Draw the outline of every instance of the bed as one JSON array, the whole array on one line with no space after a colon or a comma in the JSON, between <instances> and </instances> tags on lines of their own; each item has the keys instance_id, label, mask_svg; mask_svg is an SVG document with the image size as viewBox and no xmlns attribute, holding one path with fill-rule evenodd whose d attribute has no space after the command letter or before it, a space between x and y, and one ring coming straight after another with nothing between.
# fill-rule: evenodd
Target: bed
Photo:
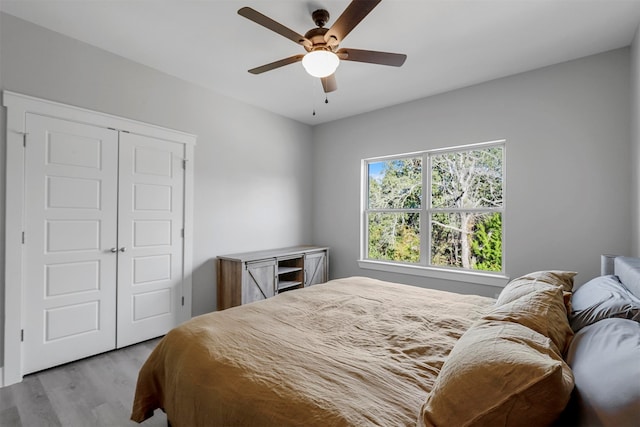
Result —
<instances>
[{"instance_id":1,"label":"bed","mask_svg":"<svg viewBox=\"0 0 640 427\"><path fill-rule=\"evenodd\" d=\"M602 275L590 280L573 292L570 322L575 334L566 356L575 378L575 386L571 400L560 421L566 426L605 426L609 427L640 426L640 258L603 256Z\"/></svg>"},{"instance_id":2,"label":"bed","mask_svg":"<svg viewBox=\"0 0 640 427\"><path fill-rule=\"evenodd\" d=\"M528 274L510 282L497 299L452 293L358 277L333 280L327 283L285 293L266 300L197 317L167 333L140 370L131 418L139 423L152 416L156 408L165 411L171 426L369 426L549 425L575 419L586 397L576 398L574 374L565 356L572 351L571 302L574 272L545 271Z\"/></svg>"}]
</instances>

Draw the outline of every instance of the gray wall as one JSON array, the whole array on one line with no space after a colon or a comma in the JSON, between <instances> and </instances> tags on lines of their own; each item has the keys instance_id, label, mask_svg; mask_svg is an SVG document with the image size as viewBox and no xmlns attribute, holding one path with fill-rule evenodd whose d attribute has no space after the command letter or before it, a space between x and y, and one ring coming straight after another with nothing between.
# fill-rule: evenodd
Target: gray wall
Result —
<instances>
[{"instance_id":1,"label":"gray wall","mask_svg":"<svg viewBox=\"0 0 640 427\"><path fill-rule=\"evenodd\" d=\"M631 201L632 205L632 221L631 228L633 237L631 255L638 257L640 254L640 25L636 31L631 50L631 94L632 98L631 115L631 140L632 154L629 159L632 163L632 177L631 181L632 185Z\"/></svg>"},{"instance_id":2,"label":"gray wall","mask_svg":"<svg viewBox=\"0 0 640 427\"><path fill-rule=\"evenodd\" d=\"M308 126L235 101L8 15L0 14L0 44L2 51L0 88L117 115L195 134L198 138L195 155L193 315L213 311L216 306L216 284L213 258L220 254L307 243L311 241L311 130ZM5 125L0 130L3 140L0 163L0 211L4 224L5 152ZM0 347L4 328L4 302L0 306ZM0 298L4 298L4 280L0 285ZM4 244L0 248L0 260L4 260Z\"/></svg>"},{"instance_id":3,"label":"gray wall","mask_svg":"<svg viewBox=\"0 0 640 427\"><path fill-rule=\"evenodd\" d=\"M582 283L599 273L599 255L603 253L629 254L631 248L630 161L630 51L625 48L501 79L319 126L314 127L315 205L314 237L316 242L332 247L331 277L364 275L437 288L494 295L497 288L474 286L413 276L382 273L358 268L359 241L360 159L506 138L506 187L505 246L507 274L513 278L531 271L546 269L563 269L579 271L577 282Z\"/></svg>"}]
</instances>

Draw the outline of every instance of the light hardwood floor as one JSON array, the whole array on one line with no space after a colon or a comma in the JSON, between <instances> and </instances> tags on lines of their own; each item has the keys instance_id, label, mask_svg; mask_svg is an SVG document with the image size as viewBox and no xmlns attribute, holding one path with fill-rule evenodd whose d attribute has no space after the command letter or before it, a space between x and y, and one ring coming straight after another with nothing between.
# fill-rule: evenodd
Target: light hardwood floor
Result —
<instances>
[{"instance_id":1,"label":"light hardwood floor","mask_svg":"<svg viewBox=\"0 0 640 427\"><path fill-rule=\"evenodd\" d=\"M129 420L138 371L159 340L155 339L122 349L106 353L51 369L25 376L22 382L8 387L0 388L0 427L36 427L45 426L82 427L105 426L113 427L126 426L159 426L166 427L166 415L160 410L156 410L154 416L140 425Z\"/></svg>"}]
</instances>

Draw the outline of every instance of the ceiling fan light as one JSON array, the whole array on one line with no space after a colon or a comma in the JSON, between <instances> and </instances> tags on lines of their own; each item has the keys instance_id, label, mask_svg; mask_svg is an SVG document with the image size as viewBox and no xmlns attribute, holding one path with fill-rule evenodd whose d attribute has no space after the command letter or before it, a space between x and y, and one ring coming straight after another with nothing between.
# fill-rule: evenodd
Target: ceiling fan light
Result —
<instances>
[{"instance_id":1,"label":"ceiling fan light","mask_svg":"<svg viewBox=\"0 0 640 427\"><path fill-rule=\"evenodd\" d=\"M314 77L321 78L327 77L334 73L338 66L340 61L337 55L330 51L326 50L317 50L307 53L302 60L302 64L307 72Z\"/></svg>"}]
</instances>

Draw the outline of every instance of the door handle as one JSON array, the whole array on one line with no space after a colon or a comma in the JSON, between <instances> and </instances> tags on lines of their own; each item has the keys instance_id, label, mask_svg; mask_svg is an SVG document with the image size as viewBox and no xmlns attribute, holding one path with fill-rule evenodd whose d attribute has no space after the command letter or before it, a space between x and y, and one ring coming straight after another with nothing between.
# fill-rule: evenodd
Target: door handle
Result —
<instances>
[{"instance_id":1,"label":"door handle","mask_svg":"<svg viewBox=\"0 0 640 427\"><path fill-rule=\"evenodd\" d=\"M112 253L116 253L118 251L117 248L113 247L115 248L111 248L110 251Z\"/></svg>"},{"instance_id":2,"label":"door handle","mask_svg":"<svg viewBox=\"0 0 640 427\"><path fill-rule=\"evenodd\" d=\"M111 248L110 251L112 253L117 253L118 251L120 252L124 252L126 251L126 247L122 247L119 249L118 249L114 247L115 248Z\"/></svg>"},{"instance_id":3,"label":"door handle","mask_svg":"<svg viewBox=\"0 0 640 427\"><path fill-rule=\"evenodd\" d=\"M126 247L121 247L119 250L119 251L124 253L126 251Z\"/></svg>"}]
</instances>

